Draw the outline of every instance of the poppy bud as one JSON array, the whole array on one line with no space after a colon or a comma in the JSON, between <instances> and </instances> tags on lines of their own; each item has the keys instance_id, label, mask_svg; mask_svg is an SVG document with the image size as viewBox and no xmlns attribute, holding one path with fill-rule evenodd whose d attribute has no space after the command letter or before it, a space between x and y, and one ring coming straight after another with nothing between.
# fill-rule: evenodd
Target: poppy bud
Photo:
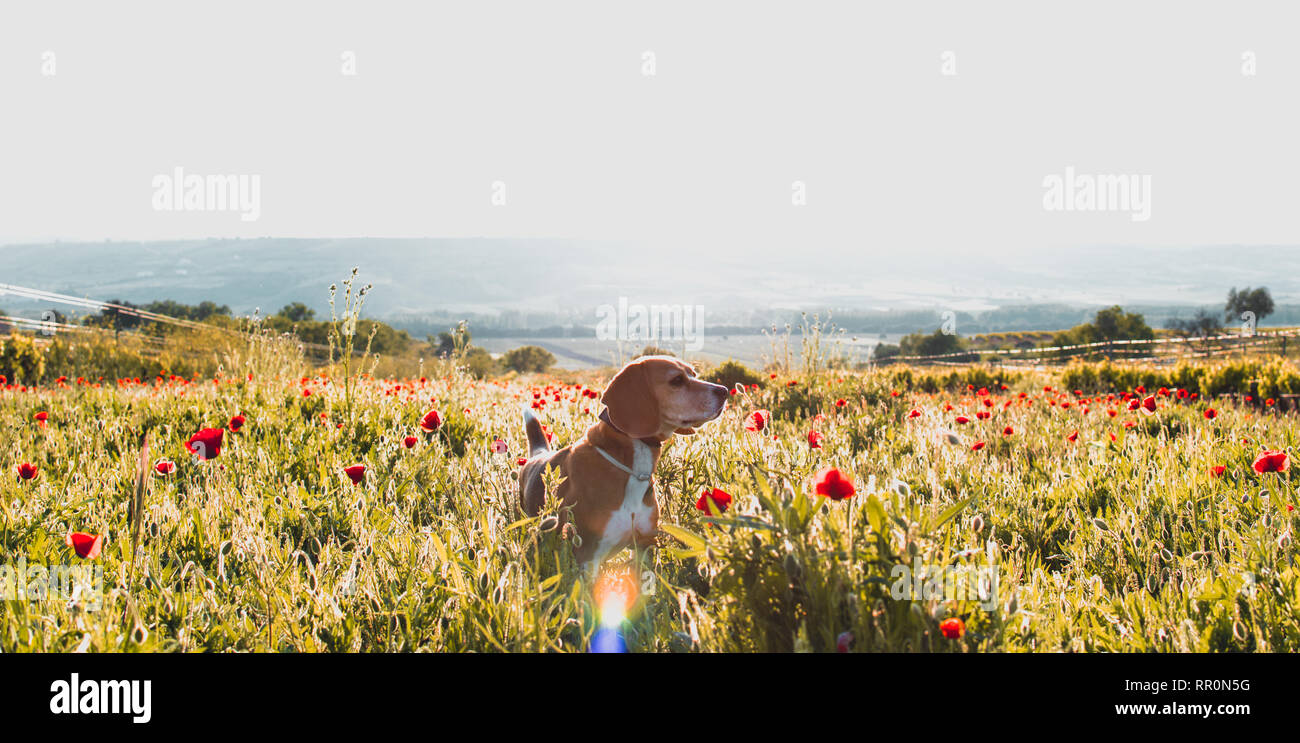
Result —
<instances>
[{"instance_id":1,"label":"poppy bud","mask_svg":"<svg viewBox=\"0 0 1300 743\"><path fill-rule=\"evenodd\" d=\"M784 568L787 575L793 579L797 580L801 577L802 573L801 569L793 553L789 553L785 556L784 563Z\"/></svg>"},{"instance_id":2,"label":"poppy bud","mask_svg":"<svg viewBox=\"0 0 1300 743\"><path fill-rule=\"evenodd\" d=\"M690 652L693 644L689 635L684 632L678 631L672 633L669 638L669 651L675 653L685 653Z\"/></svg>"}]
</instances>

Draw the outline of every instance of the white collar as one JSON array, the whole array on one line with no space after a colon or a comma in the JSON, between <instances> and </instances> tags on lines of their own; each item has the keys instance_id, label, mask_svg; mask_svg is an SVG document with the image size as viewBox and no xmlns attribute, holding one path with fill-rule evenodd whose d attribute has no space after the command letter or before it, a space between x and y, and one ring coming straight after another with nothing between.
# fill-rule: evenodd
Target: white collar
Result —
<instances>
[{"instance_id":1,"label":"white collar","mask_svg":"<svg viewBox=\"0 0 1300 743\"><path fill-rule=\"evenodd\" d=\"M604 458L620 470L642 482L647 482L651 479L652 471L652 457L648 456L650 452L650 447L637 439L631 439L634 451L633 464L647 467L645 472L637 472L622 463L603 449L593 443L588 438L587 443L593 447Z\"/></svg>"}]
</instances>

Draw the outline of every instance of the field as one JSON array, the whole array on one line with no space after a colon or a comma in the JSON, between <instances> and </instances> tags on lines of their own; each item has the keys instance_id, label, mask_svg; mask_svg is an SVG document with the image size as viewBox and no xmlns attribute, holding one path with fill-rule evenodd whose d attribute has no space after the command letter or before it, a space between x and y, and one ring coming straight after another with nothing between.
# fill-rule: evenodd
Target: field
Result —
<instances>
[{"instance_id":1,"label":"field","mask_svg":"<svg viewBox=\"0 0 1300 743\"><path fill-rule=\"evenodd\" d=\"M638 352L645 346L646 342L631 342L603 341L590 336L570 338L527 338L475 337L474 343L496 354L525 345L539 345L555 355L558 365L570 369L592 369L607 366ZM774 356L772 336L760 334L721 334L709 333L703 339L702 347L698 352L686 351L690 358L716 364L732 359L754 366L762 366ZM871 349L880 342L897 344L901 335L891 334L883 337L865 334L856 338L842 338L841 349L851 361L863 362L869 357ZM683 353L681 341L662 341L655 344L679 355Z\"/></svg>"},{"instance_id":2,"label":"field","mask_svg":"<svg viewBox=\"0 0 1300 743\"><path fill-rule=\"evenodd\" d=\"M477 382L444 361L405 381L369 378L355 367L311 371L291 344L256 337L224 360L216 379L64 380L45 388L0 390L0 534L7 567L26 566L26 596L0 602L0 650L14 651L584 651L613 637L633 652L804 651L1295 651L1300 648L1300 576L1295 563L1296 493L1292 459L1300 434L1282 395L1297 392L1297 369L1283 362L1155 369L1079 365L1053 373L965 369L938 374L900 367L864 373L821 368L814 355L737 393L721 419L670 444L655 476L665 530L651 554L618 556L595 582L583 577L569 556L568 534L546 518L522 519L514 505L523 406L533 406L561 445L593 423L606 370L561 382L540 377ZM102 567L102 587L39 598L32 566ZM435 431L420 427L430 409L440 412Z\"/></svg>"}]
</instances>

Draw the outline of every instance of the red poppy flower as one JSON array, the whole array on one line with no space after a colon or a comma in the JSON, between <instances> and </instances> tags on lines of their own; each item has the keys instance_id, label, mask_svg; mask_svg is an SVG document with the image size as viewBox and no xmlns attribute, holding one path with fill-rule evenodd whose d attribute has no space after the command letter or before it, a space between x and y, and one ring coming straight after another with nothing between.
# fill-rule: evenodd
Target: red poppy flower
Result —
<instances>
[{"instance_id":1,"label":"red poppy flower","mask_svg":"<svg viewBox=\"0 0 1300 743\"><path fill-rule=\"evenodd\" d=\"M850 476L833 467L824 469L815 478L815 491L817 495L828 497L836 501L842 500L853 496L856 491Z\"/></svg>"},{"instance_id":2,"label":"red poppy flower","mask_svg":"<svg viewBox=\"0 0 1300 743\"><path fill-rule=\"evenodd\" d=\"M971 447L971 451L978 451L985 447L986 443L983 441L976 441Z\"/></svg>"},{"instance_id":3,"label":"red poppy flower","mask_svg":"<svg viewBox=\"0 0 1300 743\"><path fill-rule=\"evenodd\" d=\"M154 466L155 472L160 475L168 475L173 474L176 470L176 464L170 460L162 459L156 462Z\"/></svg>"},{"instance_id":4,"label":"red poppy flower","mask_svg":"<svg viewBox=\"0 0 1300 743\"><path fill-rule=\"evenodd\" d=\"M358 485L364 480L367 467L363 464L355 464L344 469L344 472L354 485Z\"/></svg>"},{"instance_id":5,"label":"red poppy flower","mask_svg":"<svg viewBox=\"0 0 1300 743\"><path fill-rule=\"evenodd\" d=\"M1223 475L1226 470L1226 467L1222 465L1211 466L1210 471L1213 477L1219 477Z\"/></svg>"},{"instance_id":6,"label":"red poppy flower","mask_svg":"<svg viewBox=\"0 0 1300 743\"><path fill-rule=\"evenodd\" d=\"M18 466L17 471L20 477L24 480L32 480L36 478L38 474L38 466L27 462L23 462Z\"/></svg>"},{"instance_id":7,"label":"red poppy flower","mask_svg":"<svg viewBox=\"0 0 1300 743\"><path fill-rule=\"evenodd\" d=\"M241 415L231 416L228 426L229 430L236 433L242 428L246 421L245 416Z\"/></svg>"},{"instance_id":8,"label":"red poppy flower","mask_svg":"<svg viewBox=\"0 0 1300 743\"><path fill-rule=\"evenodd\" d=\"M808 445L810 449L818 449L822 448L821 443L824 438L824 434L814 430L808 432L807 439Z\"/></svg>"},{"instance_id":9,"label":"red poppy flower","mask_svg":"<svg viewBox=\"0 0 1300 743\"><path fill-rule=\"evenodd\" d=\"M1209 408L1204 411L1203 415L1205 419L1210 420L1214 419L1217 415L1217 411L1213 408Z\"/></svg>"},{"instance_id":10,"label":"red poppy flower","mask_svg":"<svg viewBox=\"0 0 1300 743\"><path fill-rule=\"evenodd\" d=\"M1010 426L1006 426L1001 433L1005 436L1009 436L1014 434L1014 429Z\"/></svg>"},{"instance_id":11,"label":"red poppy flower","mask_svg":"<svg viewBox=\"0 0 1300 743\"><path fill-rule=\"evenodd\" d=\"M1259 473L1278 472L1286 472L1289 468L1289 458L1286 451L1278 450L1276 451L1264 451L1256 458L1253 464L1254 470Z\"/></svg>"},{"instance_id":12,"label":"red poppy flower","mask_svg":"<svg viewBox=\"0 0 1300 743\"><path fill-rule=\"evenodd\" d=\"M102 548L103 536L79 532L69 532L65 538L66 545L73 548L78 556L88 559L93 559L99 555Z\"/></svg>"},{"instance_id":13,"label":"red poppy flower","mask_svg":"<svg viewBox=\"0 0 1300 743\"><path fill-rule=\"evenodd\" d=\"M940 623L940 629L943 636L947 639L960 639L963 635L965 631L964 621L959 618L949 618Z\"/></svg>"},{"instance_id":14,"label":"red poppy flower","mask_svg":"<svg viewBox=\"0 0 1300 743\"><path fill-rule=\"evenodd\" d=\"M427 433L432 433L438 430L442 423L441 415L434 409L429 411L420 419L420 428Z\"/></svg>"},{"instance_id":15,"label":"red poppy flower","mask_svg":"<svg viewBox=\"0 0 1300 743\"><path fill-rule=\"evenodd\" d=\"M418 442L417 437L413 436L406 436L403 440L403 445L409 449L414 447Z\"/></svg>"},{"instance_id":16,"label":"red poppy flower","mask_svg":"<svg viewBox=\"0 0 1300 743\"><path fill-rule=\"evenodd\" d=\"M528 462L527 458L521 456L516 459L517 466L522 466Z\"/></svg>"},{"instance_id":17,"label":"red poppy flower","mask_svg":"<svg viewBox=\"0 0 1300 743\"><path fill-rule=\"evenodd\" d=\"M922 413L917 409L912 409L907 416L910 418L916 418L921 417Z\"/></svg>"},{"instance_id":18,"label":"red poppy flower","mask_svg":"<svg viewBox=\"0 0 1300 743\"><path fill-rule=\"evenodd\" d=\"M48 412L44 411L41 411L36 413L33 417L41 426L45 426L47 422L48 418Z\"/></svg>"},{"instance_id":19,"label":"red poppy flower","mask_svg":"<svg viewBox=\"0 0 1300 743\"><path fill-rule=\"evenodd\" d=\"M302 395L305 397L311 396L312 393L310 389L304 388L302 391Z\"/></svg>"},{"instance_id":20,"label":"red poppy flower","mask_svg":"<svg viewBox=\"0 0 1300 743\"><path fill-rule=\"evenodd\" d=\"M496 438L491 444L490 448L493 453L502 454L507 453L508 447L506 443L502 439Z\"/></svg>"},{"instance_id":21,"label":"red poppy flower","mask_svg":"<svg viewBox=\"0 0 1300 743\"><path fill-rule=\"evenodd\" d=\"M843 409L847 404L846 400L842 398L836 400L836 406Z\"/></svg>"},{"instance_id":22,"label":"red poppy flower","mask_svg":"<svg viewBox=\"0 0 1300 743\"><path fill-rule=\"evenodd\" d=\"M1070 434L1065 438L1071 442L1075 442L1078 438L1078 431L1076 430Z\"/></svg>"},{"instance_id":23,"label":"red poppy flower","mask_svg":"<svg viewBox=\"0 0 1300 743\"><path fill-rule=\"evenodd\" d=\"M852 633L848 631L846 631L839 634L836 641L836 648L838 653L848 653L852 644L854 637Z\"/></svg>"},{"instance_id":24,"label":"red poppy flower","mask_svg":"<svg viewBox=\"0 0 1300 743\"><path fill-rule=\"evenodd\" d=\"M752 432L761 432L766 428L770 420L770 413L766 410L759 409L746 416L745 429Z\"/></svg>"},{"instance_id":25,"label":"red poppy flower","mask_svg":"<svg viewBox=\"0 0 1300 743\"><path fill-rule=\"evenodd\" d=\"M224 429L218 428L209 428L201 430L189 438L185 443L186 450L193 454L197 455L204 460L209 460L219 457L224 437Z\"/></svg>"},{"instance_id":26,"label":"red poppy flower","mask_svg":"<svg viewBox=\"0 0 1300 743\"><path fill-rule=\"evenodd\" d=\"M1141 404L1139 409L1145 414L1150 414L1156 412L1157 408L1156 395L1151 395L1142 400Z\"/></svg>"},{"instance_id":27,"label":"red poppy flower","mask_svg":"<svg viewBox=\"0 0 1300 743\"><path fill-rule=\"evenodd\" d=\"M958 424L965 424L970 422L970 419L964 416L957 416L954 421Z\"/></svg>"},{"instance_id":28,"label":"red poppy flower","mask_svg":"<svg viewBox=\"0 0 1300 743\"><path fill-rule=\"evenodd\" d=\"M708 506L711 501L715 510L719 513L723 513L728 509L732 502L732 496L723 490L717 488L705 489L697 501L695 507L699 510L706 513L711 513Z\"/></svg>"}]
</instances>

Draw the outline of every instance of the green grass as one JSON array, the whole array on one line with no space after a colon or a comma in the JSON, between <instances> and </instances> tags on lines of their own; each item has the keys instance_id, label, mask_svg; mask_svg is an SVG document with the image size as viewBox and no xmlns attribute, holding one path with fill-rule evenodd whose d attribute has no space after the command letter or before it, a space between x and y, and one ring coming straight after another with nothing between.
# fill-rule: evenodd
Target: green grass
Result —
<instances>
[{"instance_id":1,"label":"green grass","mask_svg":"<svg viewBox=\"0 0 1300 743\"><path fill-rule=\"evenodd\" d=\"M854 651L1296 651L1300 646L1300 576L1295 565L1296 491L1289 474L1256 474L1250 465L1261 448L1296 450L1296 416L1273 409L1161 397L1158 413L1147 417L1104 400L1051 406L1057 376L1027 372L993 380L991 408L974 391L891 370L873 373L783 374L752 393L735 396L721 419L668 446L655 478L666 530L633 579L644 589L622 629L631 651L835 651L837 637L849 631ZM104 534L102 608L67 600L0 600L0 650L12 651L586 651L599 620L595 590L573 563L563 530L542 530L543 517L525 520L515 511L516 458L524 447L519 409L541 396L541 417L562 446L594 422L599 405L573 388L521 381L481 382L442 366L401 384L362 377L302 380L303 366L291 349L260 340L225 360L219 382L0 391L0 542L8 564L55 565L82 563L63 542L68 530ZM935 597L913 601L891 597L895 565L997 566L997 601ZM189 435L243 412L248 422L214 461L195 462L182 447ZM151 460L176 460L176 474L148 476L137 550L132 547L131 514L141 434L148 431ZM857 496L836 503L813 494L814 473L831 465L853 476ZM735 496L731 509L714 519L694 508L701 491L715 486ZM448 421L434 436L420 433L417 421L432 406ZM757 408L772 411L769 430L746 432L742 418ZM944 639L938 624L951 616L965 621L961 639ZM363 485L353 486L342 469L358 462L369 468ZM15 473L21 461L39 465L38 479L21 482ZM956 426L954 417L988 409L993 417ZM826 434L820 450L806 445L811 428ZM625 551L609 567L624 569L634 558ZM490 452L496 437L507 441L509 454ZM1220 409L1212 422L1201 415L1209 403ZM43 428L31 416L42 409L50 414Z\"/></svg>"}]
</instances>

